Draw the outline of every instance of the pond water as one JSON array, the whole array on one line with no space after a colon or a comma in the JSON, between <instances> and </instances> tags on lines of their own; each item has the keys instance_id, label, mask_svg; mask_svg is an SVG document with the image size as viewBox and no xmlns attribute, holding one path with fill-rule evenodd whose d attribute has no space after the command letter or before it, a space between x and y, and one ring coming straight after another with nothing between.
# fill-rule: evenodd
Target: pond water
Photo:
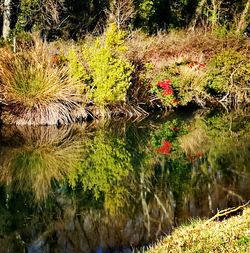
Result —
<instances>
[{"instance_id":1,"label":"pond water","mask_svg":"<svg viewBox=\"0 0 250 253\"><path fill-rule=\"evenodd\" d=\"M206 111L200 111L192 113L181 113L134 122L112 121L62 127L35 127L37 128L6 126L2 127L0 137L0 253L26 252L30 253L131 252L155 241L163 235L170 233L173 228L195 217L209 217L215 214L217 210L238 205L250 200L250 118L246 112L225 113Z\"/></svg>"}]
</instances>

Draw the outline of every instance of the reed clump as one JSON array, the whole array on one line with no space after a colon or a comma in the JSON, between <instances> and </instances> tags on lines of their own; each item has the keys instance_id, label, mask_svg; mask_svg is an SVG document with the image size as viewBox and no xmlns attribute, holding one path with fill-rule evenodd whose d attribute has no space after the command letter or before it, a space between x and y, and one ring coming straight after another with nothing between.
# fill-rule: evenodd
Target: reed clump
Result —
<instances>
[{"instance_id":1,"label":"reed clump","mask_svg":"<svg viewBox=\"0 0 250 253\"><path fill-rule=\"evenodd\" d=\"M80 94L78 81L68 73L68 68L55 63L47 45L37 40L31 48L27 49L23 49L15 54L10 51L5 49L1 49L0 60L0 83L1 99L5 106L4 110L3 119L5 123L21 125L42 125L65 124L74 122L77 117L86 117L86 113L81 108L78 103Z\"/></svg>"}]
</instances>

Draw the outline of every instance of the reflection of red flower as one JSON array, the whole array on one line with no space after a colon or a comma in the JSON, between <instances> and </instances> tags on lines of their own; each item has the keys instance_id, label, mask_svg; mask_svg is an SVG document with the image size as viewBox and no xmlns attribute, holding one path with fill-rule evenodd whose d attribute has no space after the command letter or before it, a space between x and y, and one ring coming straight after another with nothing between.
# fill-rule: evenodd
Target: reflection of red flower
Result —
<instances>
[{"instance_id":1,"label":"reflection of red flower","mask_svg":"<svg viewBox=\"0 0 250 253\"><path fill-rule=\"evenodd\" d=\"M166 80L162 81L159 81L157 84L157 86L163 89L164 91L163 90L162 95L166 96L171 95L173 94L173 90L171 86L171 80Z\"/></svg>"},{"instance_id":2,"label":"reflection of red flower","mask_svg":"<svg viewBox=\"0 0 250 253\"><path fill-rule=\"evenodd\" d=\"M163 154L169 154L170 152L171 146L172 144L168 141L164 140L163 142L162 140L162 146L156 149L156 152Z\"/></svg>"},{"instance_id":3,"label":"reflection of red flower","mask_svg":"<svg viewBox=\"0 0 250 253\"><path fill-rule=\"evenodd\" d=\"M188 157L187 157L189 161L193 161L197 160L197 159L202 157L204 154L201 152L196 153L198 154L192 155L188 155Z\"/></svg>"}]
</instances>

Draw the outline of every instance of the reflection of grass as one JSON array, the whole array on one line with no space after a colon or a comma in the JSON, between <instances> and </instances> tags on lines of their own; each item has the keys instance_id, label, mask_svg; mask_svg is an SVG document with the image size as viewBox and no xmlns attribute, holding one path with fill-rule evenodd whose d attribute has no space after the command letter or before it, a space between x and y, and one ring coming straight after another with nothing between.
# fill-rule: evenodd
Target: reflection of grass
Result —
<instances>
[{"instance_id":1,"label":"reflection of grass","mask_svg":"<svg viewBox=\"0 0 250 253\"><path fill-rule=\"evenodd\" d=\"M206 225L202 221L194 222L191 225L178 228L174 231L173 235L167 237L161 242L150 250L149 249L149 253L167 252L171 252L175 253L180 252L230 252L249 252L250 242L250 234L249 230L250 224L250 208L244 210L243 216L236 216L222 222L211 222Z\"/></svg>"},{"instance_id":2,"label":"reflection of grass","mask_svg":"<svg viewBox=\"0 0 250 253\"><path fill-rule=\"evenodd\" d=\"M195 156L201 154L205 151L207 150L209 144L209 140L207 135L204 129L202 128L197 128L187 134L182 136L179 138L180 146L187 156Z\"/></svg>"},{"instance_id":3,"label":"reflection of grass","mask_svg":"<svg viewBox=\"0 0 250 253\"><path fill-rule=\"evenodd\" d=\"M38 128L34 129L30 128L25 128L14 133L19 134L19 138L23 138L24 144L17 147L6 148L2 153L1 162L0 181L11 185L18 190L25 191L32 191L34 194L37 200L45 199L46 196L51 187L52 180L58 180L56 181L64 180L65 175L75 169L80 158L80 143L73 138L68 129L62 129L58 130L55 128Z\"/></svg>"}]
</instances>

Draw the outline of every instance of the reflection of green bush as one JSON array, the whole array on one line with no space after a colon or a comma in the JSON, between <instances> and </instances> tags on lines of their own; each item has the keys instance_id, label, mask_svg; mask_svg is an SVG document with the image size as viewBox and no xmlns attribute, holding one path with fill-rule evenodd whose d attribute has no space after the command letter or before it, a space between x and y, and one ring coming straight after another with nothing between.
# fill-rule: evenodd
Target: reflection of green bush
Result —
<instances>
[{"instance_id":1,"label":"reflection of green bush","mask_svg":"<svg viewBox=\"0 0 250 253\"><path fill-rule=\"evenodd\" d=\"M185 133L186 133L185 127L182 121L175 119L174 120L168 121L161 125L161 127L152 133L152 143L153 147L159 147L161 144L163 140L167 140L171 142L175 142L177 139L177 137L182 135Z\"/></svg>"},{"instance_id":2,"label":"reflection of green bush","mask_svg":"<svg viewBox=\"0 0 250 253\"><path fill-rule=\"evenodd\" d=\"M72 187L76 186L79 180L84 190L90 190L98 200L102 195L106 201L112 194L113 198L113 203L115 203L119 206L124 204L121 203L122 197L126 192L126 188L123 183L131 171L131 160L129 152L126 149L126 145L123 139L113 136L111 132L105 133L102 128L95 133L94 137L88 139L85 144L82 160L78 169L75 173L69 175L69 180Z\"/></svg>"},{"instance_id":3,"label":"reflection of green bush","mask_svg":"<svg viewBox=\"0 0 250 253\"><path fill-rule=\"evenodd\" d=\"M203 149L203 159L200 160L199 168L205 173L208 173L208 170L212 170L214 172L219 171L223 172L224 171L229 175L228 170L240 171L250 167L250 161L248 153L249 147L249 143L250 137L248 129L249 129L249 124L243 115L238 114L237 112L233 112L229 114L222 114L217 112L213 112L206 115L202 117L197 118L193 123L192 129L191 133L197 131L197 129L201 129L204 134L204 138L203 147L200 147L201 152Z\"/></svg>"},{"instance_id":4,"label":"reflection of green bush","mask_svg":"<svg viewBox=\"0 0 250 253\"><path fill-rule=\"evenodd\" d=\"M209 92L213 94L224 94L229 93L233 95L238 96L242 99L247 94L244 90L248 88L250 77L250 67L249 58L236 51L232 50L228 50L221 53L213 57L210 61L208 66L209 70L204 80L204 81Z\"/></svg>"}]
</instances>

